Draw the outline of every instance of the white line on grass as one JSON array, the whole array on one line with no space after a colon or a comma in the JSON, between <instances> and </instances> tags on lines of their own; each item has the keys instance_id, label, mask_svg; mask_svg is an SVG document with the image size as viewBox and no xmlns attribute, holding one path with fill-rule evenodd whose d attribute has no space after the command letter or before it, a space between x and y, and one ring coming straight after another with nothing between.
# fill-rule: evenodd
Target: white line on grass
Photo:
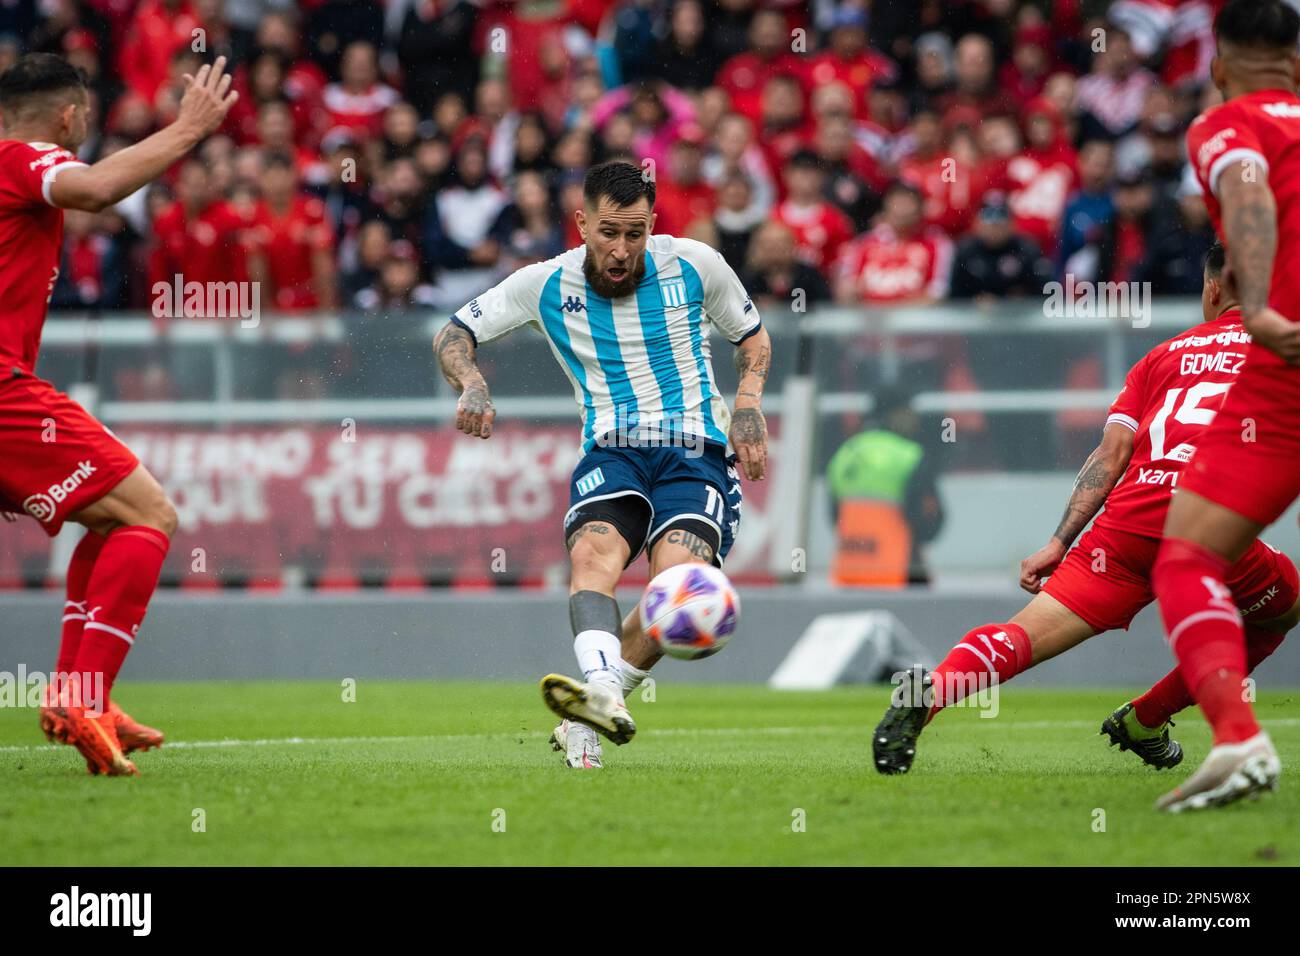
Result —
<instances>
[{"instance_id":1,"label":"white line on grass","mask_svg":"<svg viewBox=\"0 0 1300 956\"><path fill-rule=\"evenodd\" d=\"M548 732L521 731L513 733L451 734L328 737L320 738L300 737L174 741L165 744L163 750L344 744L377 744L403 742L432 742L458 740L517 739L521 736L542 739ZM795 727L704 728L659 728L646 732L653 736L685 736L788 735L802 733L830 733L860 735L869 732L869 728L841 726L801 726ZM1078 728L1100 726L1094 721L1000 721L994 720L980 722L991 728L1022 729ZM0 753L20 753L58 750L60 745L37 745L0 746ZM1273 727L1292 727L1300 725L1300 718L1278 718L1259 721L1263 725Z\"/></svg>"}]
</instances>

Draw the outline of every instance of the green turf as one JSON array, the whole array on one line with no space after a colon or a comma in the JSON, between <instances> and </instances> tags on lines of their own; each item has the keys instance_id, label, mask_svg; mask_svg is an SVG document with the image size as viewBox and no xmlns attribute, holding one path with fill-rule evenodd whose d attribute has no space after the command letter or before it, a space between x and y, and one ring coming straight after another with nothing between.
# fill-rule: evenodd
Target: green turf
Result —
<instances>
[{"instance_id":1,"label":"green turf","mask_svg":"<svg viewBox=\"0 0 1300 956\"><path fill-rule=\"evenodd\" d=\"M1300 692L1274 691L1262 696L1257 709L1288 763L1280 791L1256 802L1174 818L1151 810L1154 799L1186 775L1207 752L1208 732L1198 714L1186 714L1176 730L1189 755L1177 770L1158 773L1105 746L1096 731L1103 717L1126 697L1122 692L1005 690L994 720L969 709L946 712L923 735L917 763L907 777L880 778L871 768L868 736L887 700L888 688L855 688L822 693L777 693L762 688L659 685L655 701L630 700L641 732L626 748L607 746L604 772L568 771L544 743L552 722L531 685L361 681L355 703L342 703L339 685L324 683L124 684L116 697L135 716L164 728L177 746L138 756L140 779L89 778L73 749L45 745L32 709L0 709L0 823L7 864L95 865L372 864L873 864L1295 865L1300 862ZM207 832L193 833L194 810L205 811ZM1094 832L1097 809L1105 812L1105 832Z\"/></svg>"}]
</instances>

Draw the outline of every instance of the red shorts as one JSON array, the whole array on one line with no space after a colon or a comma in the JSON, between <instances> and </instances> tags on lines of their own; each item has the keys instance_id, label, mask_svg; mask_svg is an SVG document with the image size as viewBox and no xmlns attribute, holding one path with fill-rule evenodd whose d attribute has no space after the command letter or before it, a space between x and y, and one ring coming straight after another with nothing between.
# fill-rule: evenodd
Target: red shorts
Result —
<instances>
[{"instance_id":1,"label":"red shorts","mask_svg":"<svg viewBox=\"0 0 1300 956\"><path fill-rule=\"evenodd\" d=\"M1149 578L1162 540L1116 530L1092 527L1078 541L1042 588L1099 632L1128 628L1135 615L1155 599ZM1244 618L1248 621L1266 621L1286 614L1300 595L1300 576L1289 557L1256 539L1243 557L1229 569L1226 581Z\"/></svg>"},{"instance_id":2,"label":"red shorts","mask_svg":"<svg viewBox=\"0 0 1300 956\"><path fill-rule=\"evenodd\" d=\"M0 510L30 514L52 538L68 518L104 496L140 465L135 455L80 405L45 381L25 375L0 379Z\"/></svg>"},{"instance_id":3,"label":"red shorts","mask_svg":"<svg viewBox=\"0 0 1300 956\"><path fill-rule=\"evenodd\" d=\"M1177 485L1265 526L1275 522L1300 494L1300 368L1289 365L1266 348L1251 345L1242 371L1225 396L1223 406L1203 434L1191 459L1183 468Z\"/></svg>"}]
</instances>

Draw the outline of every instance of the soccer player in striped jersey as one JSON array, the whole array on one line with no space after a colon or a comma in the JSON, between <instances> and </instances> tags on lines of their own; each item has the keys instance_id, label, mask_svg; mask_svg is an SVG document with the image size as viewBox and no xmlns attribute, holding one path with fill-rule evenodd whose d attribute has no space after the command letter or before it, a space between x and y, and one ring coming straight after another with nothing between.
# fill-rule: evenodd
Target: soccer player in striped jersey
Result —
<instances>
[{"instance_id":1,"label":"soccer player in striped jersey","mask_svg":"<svg viewBox=\"0 0 1300 956\"><path fill-rule=\"evenodd\" d=\"M439 332L434 347L444 376L460 393L456 426L470 436L489 438L496 418L488 387L474 360L479 346L526 325L541 331L571 382L583 416L582 457L574 472L564 530L571 561L570 618L582 681L554 674L542 679L542 693L549 706L564 719L551 740L572 768L598 768L603 764L598 733L621 745L632 738L636 728L624 702L661 655L641 629L635 607L624 620L613 595L621 574L644 549L653 575L686 561L722 565L738 530L741 506L740 471L749 480L762 480L766 469L766 428L760 401L770 362L770 339L738 278L717 251L695 240L653 235L655 184L631 163L614 161L589 169L584 184L584 205L574 215L585 244L545 262L527 266L462 307ZM739 385L732 412L718 389L711 364L709 326L716 327L734 346Z\"/></svg>"}]
</instances>

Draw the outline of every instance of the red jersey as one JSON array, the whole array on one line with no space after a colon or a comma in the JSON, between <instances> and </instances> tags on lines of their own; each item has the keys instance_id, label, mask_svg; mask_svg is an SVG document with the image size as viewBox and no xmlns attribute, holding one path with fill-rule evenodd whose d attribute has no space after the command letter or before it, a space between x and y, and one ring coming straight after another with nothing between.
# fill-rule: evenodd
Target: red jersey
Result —
<instances>
[{"instance_id":1,"label":"red jersey","mask_svg":"<svg viewBox=\"0 0 1300 956\"><path fill-rule=\"evenodd\" d=\"M0 309L0 373L15 367L26 373L33 374L48 304L58 273L63 232L63 211L52 204L50 188L59 171L82 164L72 153L53 144L0 140Z\"/></svg>"},{"instance_id":2,"label":"red jersey","mask_svg":"<svg viewBox=\"0 0 1300 956\"><path fill-rule=\"evenodd\" d=\"M972 224L981 202L986 185L977 168L953 157L942 155L926 158L906 157L899 164L899 178L919 189L924 197L923 213L927 224L936 226L950 236L962 236Z\"/></svg>"},{"instance_id":3,"label":"red jersey","mask_svg":"<svg viewBox=\"0 0 1300 956\"><path fill-rule=\"evenodd\" d=\"M838 276L852 278L862 301L869 303L901 302L925 296L938 299L946 297L952 265L953 249L951 240L935 227L924 227L911 237L900 237L889 225L881 224L860 238L845 245L836 266Z\"/></svg>"},{"instance_id":4,"label":"red jersey","mask_svg":"<svg viewBox=\"0 0 1300 956\"><path fill-rule=\"evenodd\" d=\"M758 127L762 122L762 91L768 80L779 75L787 75L799 79L802 88L804 71L803 63L797 55L781 52L768 61L755 52L745 52L736 55L725 62L717 74L715 84L723 88L731 97L733 110L747 117Z\"/></svg>"},{"instance_id":5,"label":"red jersey","mask_svg":"<svg viewBox=\"0 0 1300 956\"><path fill-rule=\"evenodd\" d=\"M797 206L790 199L777 205L772 217L787 226L795 235L796 253L800 259L819 271L823 272L836 260L843 245L854 237L854 231L851 219L836 207L824 201L820 201L810 206Z\"/></svg>"},{"instance_id":6,"label":"red jersey","mask_svg":"<svg viewBox=\"0 0 1300 956\"><path fill-rule=\"evenodd\" d=\"M1238 309L1230 309L1217 319L1196 326L1158 345L1130 369L1124 386L1111 407L1107 424L1118 423L1136 431L1134 450L1127 469L1106 500L1105 507L1095 523L1099 526L1157 538L1162 536L1167 508L1183 467L1190 458L1201 435L1214 418L1244 364L1251 337L1245 330Z\"/></svg>"},{"instance_id":7,"label":"red jersey","mask_svg":"<svg viewBox=\"0 0 1300 956\"><path fill-rule=\"evenodd\" d=\"M154 223L155 245L150 261L149 278L150 290L159 283L171 285L176 275L182 275L185 283L223 283L247 280L246 241L246 221L231 204L222 199L212 203L192 218L188 218L184 206L176 201L159 215Z\"/></svg>"},{"instance_id":8,"label":"red jersey","mask_svg":"<svg viewBox=\"0 0 1300 956\"><path fill-rule=\"evenodd\" d=\"M1252 160L1258 165L1257 174L1266 178L1277 203L1277 248L1268 304L1292 321L1300 321L1300 286L1285 266L1300 260L1300 97L1285 90L1263 90L1235 98L1205 111L1192 122L1187 134L1187 153L1204 192L1209 215L1216 232L1226 245L1217 190L1220 173L1244 174L1248 168L1243 163Z\"/></svg>"},{"instance_id":9,"label":"red jersey","mask_svg":"<svg viewBox=\"0 0 1300 956\"><path fill-rule=\"evenodd\" d=\"M252 230L252 243L266 259L267 272L272 294L270 304L274 309L289 310L314 308L319 305L315 284L313 257L317 251L332 251L334 244L333 232L326 219L323 201L313 197L297 195L285 215L279 217L266 202L259 203Z\"/></svg>"}]
</instances>

